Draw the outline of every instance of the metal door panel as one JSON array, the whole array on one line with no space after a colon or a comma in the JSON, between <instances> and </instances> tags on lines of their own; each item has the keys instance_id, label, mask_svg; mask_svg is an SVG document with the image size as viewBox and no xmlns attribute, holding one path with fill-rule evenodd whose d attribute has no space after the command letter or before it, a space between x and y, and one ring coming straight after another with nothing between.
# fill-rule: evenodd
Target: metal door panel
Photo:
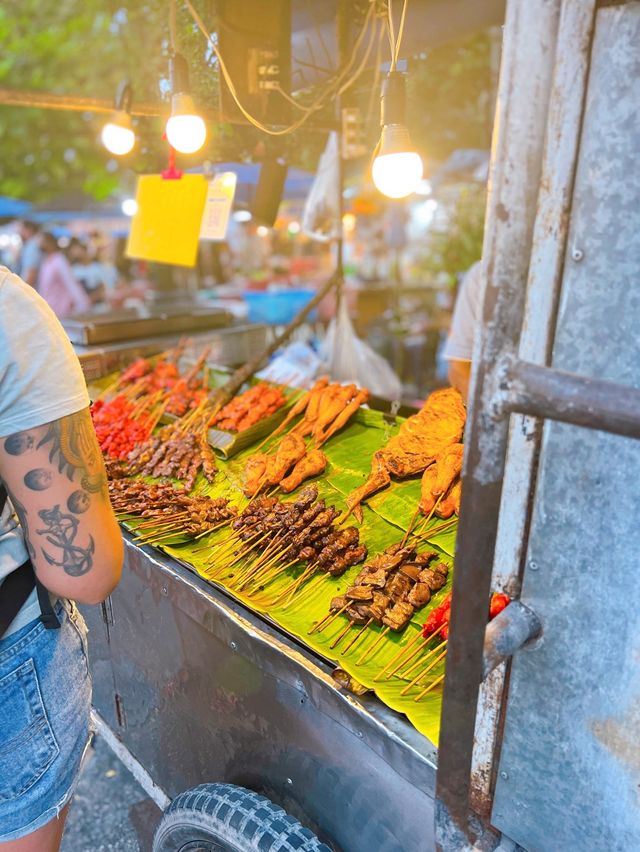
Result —
<instances>
[{"instance_id":1,"label":"metal door panel","mask_svg":"<svg viewBox=\"0 0 640 852\"><path fill-rule=\"evenodd\" d=\"M638 616L638 571L640 567L640 442L556 423L546 423L521 601L539 613L545 633L537 645L516 655L512 664L505 726L492 818L492 823L531 852L619 852L640 849L640 620ZM640 383L640 175L637 167L640 133L640 2L601 8L598 12L553 359L553 367L637 387Z\"/></svg>"}]
</instances>

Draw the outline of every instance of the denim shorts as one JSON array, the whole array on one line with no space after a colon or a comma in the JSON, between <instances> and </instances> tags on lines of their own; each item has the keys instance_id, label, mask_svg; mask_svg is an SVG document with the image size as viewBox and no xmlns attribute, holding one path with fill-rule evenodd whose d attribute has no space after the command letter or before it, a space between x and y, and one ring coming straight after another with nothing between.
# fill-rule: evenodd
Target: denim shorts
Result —
<instances>
[{"instance_id":1,"label":"denim shorts","mask_svg":"<svg viewBox=\"0 0 640 852\"><path fill-rule=\"evenodd\" d=\"M47 630L39 620L33 621L0 642L0 842L14 840L32 833L56 817L72 796L79 776L83 756L90 741L91 681L88 666L86 641L87 631L84 621L73 603L59 601L55 608L61 623L61 629Z\"/></svg>"}]
</instances>

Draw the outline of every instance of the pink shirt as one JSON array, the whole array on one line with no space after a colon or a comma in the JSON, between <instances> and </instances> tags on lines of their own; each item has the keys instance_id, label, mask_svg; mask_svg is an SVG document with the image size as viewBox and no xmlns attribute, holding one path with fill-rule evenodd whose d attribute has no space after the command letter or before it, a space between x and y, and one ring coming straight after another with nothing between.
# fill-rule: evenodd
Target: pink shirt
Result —
<instances>
[{"instance_id":1,"label":"pink shirt","mask_svg":"<svg viewBox=\"0 0 640 852\"><path fill-rule=\"evenodd\" d=\"M46 301L57 316L63 318L78 312L89 310L91 306L91 301L82 286L74 277L69 264L62 252L55 252L44 258L40 269L38 283L38 292Z\"/></svg>"}]
</instances>

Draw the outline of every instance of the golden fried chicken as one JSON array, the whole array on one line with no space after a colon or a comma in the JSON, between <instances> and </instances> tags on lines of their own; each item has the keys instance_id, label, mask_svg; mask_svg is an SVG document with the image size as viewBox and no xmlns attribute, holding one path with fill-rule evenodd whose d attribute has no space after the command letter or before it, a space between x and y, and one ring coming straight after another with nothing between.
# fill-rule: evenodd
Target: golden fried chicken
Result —
<instances>
[{"instance_id":1,"label":"golden fried chicken","mask_svg":"<svg viewBox=\"0 0 640 852\"><path fill-rule=\"evenodd\" d=\"M435 464L437 471L435 483L432 489L433 496L437 498L446 492L454 481L461 473L463 460L464 448L463 444L459 443L455 443L450 446L441 453L437 458Z\"/></svg>"},{"instance_id":2,"label":"golden fried chicken","mask_svg":"<svg viewBox=\"0 0 640 852\"><path fill-rule=\"evenodd\" d=\"M461 487L461 481L458 479L451 487L442 499L436 509L435 514L442 519L449 519L455 512L459 510Z\"/></svg>"},{"instance_id":3,"label":"golden fried chicken","mask_svg":"<svg viewBox=\"0 0 640 852\"><path fill-rule=\"evenodd\" d=\"M315 449L307 452L305 456L297 463L289 475L281 480L280 487L285 493L289 493L299 486L304 480L320 474L325 470L328 460L322 451Z\"/></svg>"},{"instance_id":4,"label":"golden fried chicken","mask_svg":"<svg viewBox=\"0 0 640 852\"><path fill-rule=\"evenodd\" d=\"M247 460L244 471L244 478L245 482L244 489L244 493L249 497L253 497L258 491L263 483L268 457L265 453L256 453Z\"/></svg>"},{"instance_id":5,"label":"golden fried chicken","mask_svg":"<svg viewBox=\"0 0 640 852\"><path fill-rule=\"evenodd\" d=\"M274 454L268 457L265 474L266 478L266 482L270 485L277 485L285 477L289 470L295 466L306 453L306 446L304 440L298 435L294 433L290 433L283 438Z\"/></svg>"}]
</instances>

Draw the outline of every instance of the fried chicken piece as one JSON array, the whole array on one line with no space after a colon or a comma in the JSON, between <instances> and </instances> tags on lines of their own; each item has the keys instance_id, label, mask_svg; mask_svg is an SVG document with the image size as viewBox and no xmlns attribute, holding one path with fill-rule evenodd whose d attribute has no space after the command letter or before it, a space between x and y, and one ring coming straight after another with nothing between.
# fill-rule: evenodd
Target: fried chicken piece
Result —
<instances>
[{"instance_id":1,"label":"fried chicken piece","mask_svg":"<svg viewBox=\"0 0 640 852\"><path fill-rule=\"evenodd\" d=\"M287 472L299 462L306 453L306 446L304 440L298 435L291 433L283 438L274 454L268 457L266 469L265 473L266 477L266 482L270 485L277 485L286 476Z\"/></svg>"},{"instance_id":2,"label":"fried chicken piece","mask_svg":"<svg viewBox=\"0 0 640 852\"><path fill-rule=\"evenodd\" d=\"M415 583L418 579L421 569L420 567L414 564L410 563L404 563L399 569L399 573L407 577Z\"/></svg>"},{"instance_id":3,"label":"fried chicken piece","mask_svg":"<svg viewBox=\"0 0 640 852\"><path fill-rule=\"evenodd\" d=\"M428 516L432 511L436 503L436 499L433 494L433 489L435 486L437 478L437 468L434 463L424 471L421 482L421 487L420 510L423 515Z\"/></svg>"},{"instance_id":4,"label":"fried chicken piece","mask_svg":"<svg viewBox=\"0 0 640 852\"><path fill-rule=\"evenodd\" d=\"M314 429L314 437L316 437L316 446L320 447L334 434L341 429L358 410L362 404L366 403L369 397L369 393L368 389L363 389L353 397L335 419L325 430L316 434Z\"/></svg>"},{"instance_id":5,"label":"fried chicken piece","mask_svg":"<svg viewBox=\"0 0 640 852\"><path fill-rule=\"evenodd\" d=\"M437 457L435 465L437 471L434 485L432 487L432 494L436 498L445 493L461 473L463 460L464 447L462 443L457 443L450 446Z\"/></svg>"},{"instance_id":6,"label":"fried chicken piece","mask_svg":"<svg viewBox=\"0 0 640 852\"><path fill-rule=\"evenodd\" d=\"M391 479L384 458L379 451L373 455L372 472L364 484L352 492L346 500L349 511L353 511L358 521L362 522L362 511L360 505L365 499L383 488L391 482Z\"/></svg>"},{"instance_id":7,"label":"fried chicken piece","mask_svg":"<svg viewBox=\"0 0 640 852\"><path fill-rule=\"evenodd\" d=\"M461 481L457 480L451 487L439 504L434 513L440 518L445 519L449 518L453 515L457 507L459 510L461 487Z\"/></svg>"},{"instance_id":8,"label":"fried chicken piece","mask_svg":"<svg viewBox=\"0 0 640 852\"><path fill-rule=\"evenodd\" d=\"M325 392L321 398L316 419L313 425L312 434L316 440L320 438L324 430L330 426L343 411L357 392L357 387L352 384L347 386L337 385L331 387L336 389L331 393Z\"/></svg>"},{"instance_id":9,"label":"fried chicken piece","mask_svg":"<svg viewBox=\"0 0 640 852\"><path fill-rule=\"evenodd\" d=\"M263 453L258 453L248 458L244 471L244 477L245 481L244 492L248 497L253 497L259 489L263 481L267 465L268 456Z\"/></svg>"},{"instance_id":10,"label":"fried chicken piece","mask_svg":"<svg viewBox=\"0 0 640 852\"><path fill-rule=\"evenodd\" d=\"M307 452L305 456L297 463L289 475L282 479L280 483L281 489L286 493L293 491L305 480L314 476L321 474L326 468L328 461L323 452L318 449L314 449Z\"/></svg>"},{"instance_id":11,"label":"fried chicken piece","mask_svg":"<svg viewBox=\"0 0 640 852\"><path fill-rule=\"evenodd\" d=\"M314 423L317 419L320 406L322 399L326 396L332 396L339 385L329 384L328 378L319 379L314 386L308 393L305 408L305 413L301 422L296 425L292 431L304 437L312 433Z\"/></svg>"}]
</instances>

